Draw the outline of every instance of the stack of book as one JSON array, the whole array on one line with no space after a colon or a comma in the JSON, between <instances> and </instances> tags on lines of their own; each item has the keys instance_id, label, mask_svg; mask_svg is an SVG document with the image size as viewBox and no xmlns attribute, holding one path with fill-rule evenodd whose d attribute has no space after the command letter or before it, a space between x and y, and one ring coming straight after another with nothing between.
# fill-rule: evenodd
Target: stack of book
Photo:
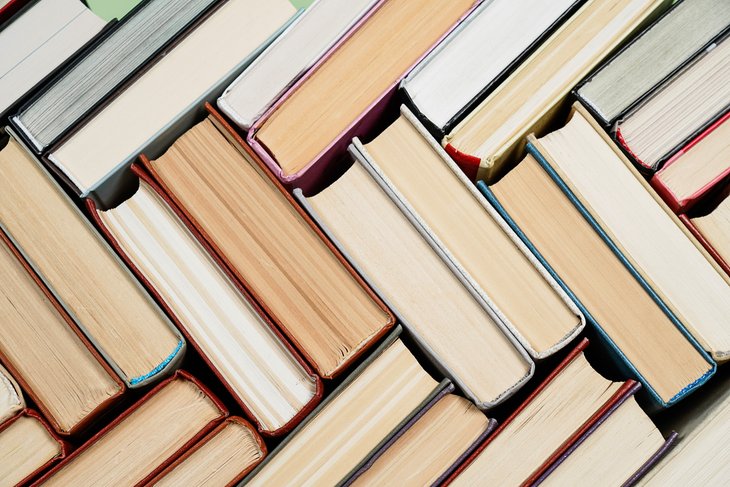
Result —
<instances>
[{"instance_id":1,"label":"stack of book","mask_svg":"<svg viewBox=\"0 0 730 487\"><path fill-rule=\"evenodd\" d=\"M0 485L324 485L722 485L730 474L724 440L730 432L730 396L724 362L730 361L730 6L727 0L451 0L123 0L0 0L0 427Z\"/></svg>"}]
</instances>

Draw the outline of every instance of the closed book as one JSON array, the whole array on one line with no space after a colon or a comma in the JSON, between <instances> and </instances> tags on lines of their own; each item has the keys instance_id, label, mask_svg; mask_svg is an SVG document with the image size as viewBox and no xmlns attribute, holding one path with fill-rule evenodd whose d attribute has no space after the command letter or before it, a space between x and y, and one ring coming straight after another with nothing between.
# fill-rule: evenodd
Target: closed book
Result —
<instances>
[{"instance_id":1,"label":"closed book","mask_svg":"<svg viewBox=\"0 0 730 487\"><path fill-rule=\"evenodd\" d=\"M474 289L440 248L431 245L427 237L419 231L367 169L360 152L353 146L350 151L356 162L338 180L316 194L307 194L296 188L295 194L323 230L393 311L424 353L481 409L489 409L504 401L522 387L534 373L535 364L488 302ZM459 333L454 333L454 323L459 323Z\"/></svg>"},{"instance_id":2,"label":"closed book","mask_svg":"<svg viewBox=\"0 0 730 487\"><path fill-rule=\"evenodd\" d=\"M698 206L690 211L679 216L680 220L686 225L688 229L697 239L727 275L730 275L730 185L725 182L717 186L715 193L711 194Z\"/></svg>"},{"instance_id":3,"label":"closed book","mask_svg":"<svg viewBox=\"0 0 730 487\"><path fill-rule=\"evenodd\" d=\"M0 267L5 278L0 287L0 295L4 298L0 307L4 319L0 327L0 358L27 394L60 435L73 435L82 431L118 400L125 390L124 384L105 362L64 309L4 233L0 230Z\"/></svg>"},{"instance_id":4,"label":"closed book","mask_svg":"<svg viewBox=\"0 0 730 487\"><path fill-rule=\"evenodd\" d=\"M329 172L334 171L338 159L344 155L353 137L366 135L372 130L392 99L398 84L411 68L479 3L472 0L456 0L445 3L431 0L381 0L336 44L248 131L248 142L278 178L285 183L311 189ZM300 137L293 137L293 130L312 127L302 132Z\"/></svg>"},{"instance_id":5,"label":"closed book","mask_svg":"<svg viewBox=\"0 0 730 487\"><path fill-rule=\"evenodd\" d=\"M18 383L12 375L0 364L0 423L6 421L25 408L25 400L21 389Z\"/></svg>"},{"instance_id":6,"label":"closed book","mask_svg":"<svg viewBox=\"0 0 730 487\"><path fill-rule=\"evenodd\" d=\"M39 414L31 409L24 409L12 418L0 424L0 477L5 485L14 486L20 486L27 485L49 468L65 458L71 449L70 445L60 439Z\"/></svg>"},{"instance_id":7,"label":"closed book","mask_svg":"<svg viewBox=\"0 0 730 487\"><path fill-rule=\"evenodd\" d=\"M157 385L125 411L39 479L36 485L117 485L121 483L132 485L144 484L191 447L229 415L224 405L199 381L184 371L177 371L174 375Z\"/></svg>"},{"instance_id":8,"label":"closed book","mask_svg":"<svg viewBox=\"0 0 730 487\"><path fill-rule=\"evenodd\" d=\"M620 116L642 99L656 86L679 69L709 42L730 24L730 7L725 3L712 0L681 0L674 3L672 7L607 60L576 87L574 92L579 101L606 127L610 129Z\"/></svg>"},{"instance_id":9,"label":"closed book","mask_svg":"<svg viewBox=\"0 0 730 487\"><path fill-rule=\"evenodd\" d=\"M287 433L315 407L324 392L321 380L270 320L268 316L239 282L167 195L140 166L133 165L132 170L140 177L138 192L115 208L101 211L91 199L86 200L90 215L110 244L160 304L187 339L261 432L267 435L281 435Z\"/></svg>"},{"instance_id":10,"label":"closed book","mask_svg":"<svg viewBox=\"0 0 730 487\"><path fill-rule=\"evenodd\" d=\"M190 110L200 107L203 101L213 101L224 89L280 31L296 12L288 0L274 0L262 3L251 0L226 0L218 4L195 22L195 26L177 41L143 72L139 72L122 86L113 97L92 111L76 126L49 149L44 159L72 189L82 196L104 191L107 186L115 187L129 175L129 167L141 153L150 153L149 149L161 136L185 123L185 118Z\"/></svg>"},{"instance_id":11,"label":"closed book","mask_svg":"<svg viewBox=\"0 0 730 487\"><path fill-rule=\"evenodd\" d=\"M176 368L185 353L185 340L141 285L114 253L74 203L33 156L14 136L0 152L0 226L34 272L116 373L128 387L140 387L156 381Z\"/></svg>"},{"instance_id":12,"label":"closed book","mask_svg":"<svg viewBox=\"0 0 730 487\"><path fill-rule=\"evenodd\" d=\"M165 154L154 160L142 158L142 164L193 230L231 272L322 378L332 378L340 374L393 326L395 319L386 307L237 133L209 103L204 108L209 115L182 135ZM212 161L209 154L217 154Z\"/></svg>"}]
</instances>

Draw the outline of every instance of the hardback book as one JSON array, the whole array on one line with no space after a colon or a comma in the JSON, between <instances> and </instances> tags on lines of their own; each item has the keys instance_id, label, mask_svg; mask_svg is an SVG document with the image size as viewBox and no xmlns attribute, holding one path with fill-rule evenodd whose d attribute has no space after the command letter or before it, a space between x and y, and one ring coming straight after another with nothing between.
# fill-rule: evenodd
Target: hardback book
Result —
<instances>
[{"instance_id":1,"label":"hardback book","mask_svg":"<svg viewBox=\"0 0 730 487\"><path fill-rule=\"evenodd\" d=\"M539 139L530 138L531 150L536 158L545 160L565 186L574 194L576 203L585 207L597 223L601 230L615 245L625 259L650 285L663 301L718 362L730 359L730 278L721 272L704 250L634 168L630 162L582 107L578 104L566 126Z\"/></svg>"},{"instance_id":2,"label":"hardback book","mask_svg":"<svg viewBox=\"0 0 730 487\"><path fill-rule=\"evenodd\" d=\"M227 411L215 396L196 379L182 371L177 371L174 375L159 384L60 463L41 477L36 485L54 486L81 485L143 485L208 433L228 415Z\"/></svg>"},{"instance_id":3,"label":"hardback book","mask_svg":"<svg viewBox=\"0 0 730 487\"><path fill-rule=\"evenodd\" d=\"M135 7L146 0L117 0L113 2L109 2L105 0L85 0L91 10L101 17L108 20L117 19L122 20L129 15L132 15Z\"/></svg>"},{"instance_id":4,"label":"hardback book","mask_svg":"<svg viewBox=\"0 0 730 487\"><path fill-rule=\"evenodd\" d=\"M367 145L355 138L352 151L368 172L425 238L453 264L534 359L541 359L559 350L583 330L585 319L572 301L507 224L483 197L407 108L402 107L400 117Z\"/></svg>"},{"instance_id":5,"label":"hardback book","mask_svg":"<svg viewBox=\"0 0 730 487\"><path fill-rule=\"evenodd\" d=\"M499 317L442 253L428 242L367 170L354 152L356 162L335 182L317 194L305 196L299 188L294 192L322 228L361 274L381 296L425 352L439 367L481 409L492 407L509 397L532 376L535 364Z\"/></svg>"},{"instance_id":6,"label":"hardback book","mask_svg":"<svg viewBox=\"0 0 730 487\"><path fill-rule=\"evenodd\" d=\"M252 127L248 134L248 141L274 173L284 182L306 187L315 185L338 157L342 156L353 137L365 135L373 128L380 114L384 111L403 76L478 3L474 0L452 0L448 2L433 0L381 0L349 32Z\"/></svg>"},{"instance_id":7,"label":"hardback book","mask_svg":"<svg viewBox=\"0 0 730 487\"><path fill-rule=\"evenodd\" d=\"M671 157L657 173L651 178L651 184L662 197L672 210L678 213L686 212L730 175L730 111L727 111L723 116Z\"/></svg>"},{"instance_id":8,"label":"hardback book","mask_svg":"<svg viewBox=\"0 0 730 487\"><path fill-rule=\"evenodd\" d=\"M596 117L606 127L613 125L617 118L690 59L730 24L730 4L713 0L681 0L630 42L627 46L610 58L575 89L577 97Z\"/></svg>"},{"instance_id":9,"label":"hardback book","mask_svg":"<svg viewBox=\"0 0 730 487\"><path fill-rule=\"evenodd\" d=\"M38 413L29 409L25 409L14 417L0 424L0 478L4 486L18 486L27 485L41 473L65 457L69 449L69 445L59 439Z\"/></svg>"},{"instance_id":10,"label":"hardback book","mask_svg":"<svg viewBox=\"0 0 730 487\"><path fill-rule=\"evenodd\" d=\"M659 405L672 405L697 388L715 372L715 364L683 327L677 318L616 247L593 228L591 214L578 205L574 192L568 193L564 181L552 176L557 173L549 168L555 167L551 153L534 151L499 181L488 188L481 180L478 187L504 217L573 298L607 345L626 374L641 381L649 396ZM647 225L647 221L631 216L629 221ZM624 202L613 191L614 205ZM589 169L598 171L597 164L591 164Z\"/></svg>"},{"instance_id":11,"label":"hardback book","mask_svg":"<svg viewBox=\"0 0 730 487\"><path fill-rule=\"evenodd\" d=\"M16 103L30 90L50 74L77 51L94 38L105 27L106 22L97 16L80 0L36 0L31 2L0 26L0 52L4 53L0 59L0 115L4 113ZM10 3L3 10L12 6Z\"/></svg>"},{"instance_id":12,"label":"hardback book","mask_svg":"<svg viewBox=\"0 0 730 487\"><path fill-rule=\"evenodd\" d=\"M647 441L632 452L636 454L612 473L622 480L615 484L606 481L605 485L620 485L656 453L666 450L664 439L632 397L640 385L634 381L616 382L606 379L594 369L584 355L589 340L584 339L535 390L460 467L447 481L446 485L531 485L559 462L570 462L573 455L580 455L579 451L585 443L600 441L603 425L617 419L626 430L640 422L649 435ZM618 450L628 454L630 446L628 432L614 448L606 461L613 460L619 465ZM630 403L626 414L617 413L626 402ZM592 481L604 482L604 478L591 476ZM575 452L569 453L576 444L580 444ZM562 485L581 485L568 482ZM570 468L570 464L556 469ZM570 455L564 460L562 455Z\"/></svg>"},{"instance_id":13,"label":"hardback book","mask_svg":"<svg viewBox=\"0 0 730 487\"><path fill-rule=\"evenodd\" d=\"M113 99L90 115L50 149L47 159L67 183L82 196L100 189L105 183L116 184L114 177L121 173L165 130L175 126L192 107L199 107L203 100L215 98L250 62L252 58L295 13L295 9L288 0L227 0L217 4L217 8L207 13L187 35L182 38L148 69L125 84Z\"/></svg>"},{"instance_id":14,"label":"hardback book","mask_svg":"<svg viewBox=\"0 0 730 487\"><path fill-rule=\"evenodd\" d=\"M448 380L440 384L427 373L401 340L395 336L397 329L371 357L353 372L344 383L333 392L307 420L303 423L243 481L249 486L272 485L334 485L344 482L413 417L448 385Z\"/></svg>"},{"instance_id":15,"label":"hardback book","mask_svg":"<svg viewBox=\"0 0 730 487\"><path fill-rule=\"evenodd\" d=\"M454 386L446 389L414 417L359 470L343 485L356 486L381 485L396 485L418 487L425 485L437 485L448 477L469 454L475 450L496 427L496 420L490 420L468 400L451 392Z\"/></svg>"},{"instance_id":16,"label":"hardback book","mask_svg":"<svg viewBox=\"0 0 730 487\"><path fill-rule=\"evenodd\" d=\"M263 460L267 452L266 445L250 424L238 417L229 417L153 479L148 486L173 487L183 485L191 487L205 487L211 485L229 486L236 485L248 473Z\"/></svg>"},{"instance_id":17,"label":"hardback book","mask_svg":"<svg viewBox=\"0 0 730 487\"><path fill-rule=\"evenodd\" d=\"M527 134L544 130L574 85L625 40L630 35L668 3L666 0L622 0L611 2L600 0L589 0L545 41L502 83L464 119L444 137L443 145L470 178L493 181L507 170L510 162L516 162L524 152L524 139Z\"/></svg>"},{"instance_id":18,"label":"hardback book","mask_svg":"<svg viewBox=\"0 0 730 487\"><path fill-rule=\"evenodd\" d=\"M134 74L213 4L214 0L151 0L144 3L129 16L119 22L100 40L81 54L79 59L48 82L39 93L22 107L11 119L19 134L27 140L32 148L40 154L83 118L85 114L97 107Z\"/></svg>"},{"instance_id":19,"label":"hardback book","mask_svg":"<svg viewBox=\"0 0 730 487\"><path fill-rule=\"evenodd\" d=\"M340 0L317 0L295 21L228 87L217 101L218 108L246 132L277 101L288 88L298 80L361 18L376 4L378 0L352 0L344 2Z\"/></svg>"},{"instance_id":20,"label":"hardback book","mask_svg":"<svg viewBox=\"0 0 730 487\"><path fill-rule=\"evenodd\" d=\"M14 416L25 408L25 402L22 391L19 385L12 375L0 364L0 424Z\"/></svg>"},{"instance_id":21,"label":"hardback book","mask_svg":"<svg viewBox=\"0 0 730 487\"><path fill-rule=\"evenodd\" d=\"M720 192L708 200L703 209L681 215L680 218L714 258L723 270L730 276L730 185L726 182L721 188Z\"/></svg>"},{"instance_id":22,"label":"hardback book","mask_svg":"<svg viewBox=\"0 0 730 487\"><path fill-rule=\"evenodd\" d=\"M213 107L207 104L210 115L183 134L162 157L152 161L143 157L141 162L195 231L225 264L314 368L320 377L331 378L341 373L394 324L393 316L343 258L275 178Z\"/></svg>"},{"instance_id":23,"label":"hardback book","mask_svg":"<svg viewBox=\"0 0 730 487\"><path fill-rule=\"evenodd\" d=\"M7 20L17 11L26 4L27 0L0 0L0 23L3 23Z\"/></svg>"},{"instance_id":24,"label":"hardback book","mask_svg":"<svg viewBox=\"0 0 730 487\"><path fill-rule=\"evenodd\" d=\"M598 484L630 486L637 484L678 442L678 434L672 431L665 440L659 429L643 411L633 396L629 395L617 403L553 463L550 468L532 485L554 486ZM640 388L638 382L635 387Z\"/></svg>"},{"instance_id":25,"label":"hardback book","mask_svg":"<svg viewBox=\"0 0 730 487\"><path fill-rule=\"evenodd\" d=\"M624 149L643 167L653 171L659 169L665 161L690 140L725 112L730 103L730 28L727 34L712 44L695 58L685 67L654 90L645 99L617 121L615 131L616 138Z\"/></svg>"},{"instance_id":26,"label":"hardback book","mask_svg":"<svg viewBox=\"0 0 730 487\"><path fill-rule=\"evenodd\" d=\"M0 284L0 314L3 318L0 322L0 357L29 396L59 434L67 435L79 432L109 406L117 400L124 391L124 385L101 358L58 302L23 259L4 234L0 233L0 269L4 277ZM20 397L22 407L22 398L19 394L8 391L7 401L14 402Z\"/></svg>"},{"instance_id":27,"label":"hardback book","mask_svg":"<svg viewBox=\"0 0 730 487\"><path fill-rule=\"evenodd\" d=\"M176 367L184 355L186 341L69 198L37 161L15 138L11 137L5 148L0 151L0 226L39 278L127 386L138 387L157 380Z\"/></svg>"},{"instance_id":28,"label":"hardback book","mask_svg":"<svg viewBox=\"0 0 730 487\"><path fill-rule=\"evenodd\" d=\"M670 485L723 485L727 480L729 471L728 452L726 442L730 420L730 375L723 369L714 382L709 383L691 402L681 405L680 409L667 418L661 418L665 428L676 429L680 436L680 440L675 448L665 456L659 464L648 473L641 483L642 486L655 487Z\"/></svg>"},{"instance_id":29,"label":"hardback book","mask_svg":"<svg viewBox=\"0 0 730 487\"><path fill-rule=\"evenodd\" d=\"M137 192L117 207L104 211L97 209L92 200L87 200L92 217L118 253L161 304L188 340L264 434L282 434L288 431L314 407L322 395L322 382L277 330L260 307L193 234L164 193L138 166L132 166L141 176Z\"/></svg>"},{"instance_id":30,"label":"hardback book","mask_svg":"<svg viewBox=\"0 0 730 487\"><path fill-rule=\"evenodd\" d=\"M420 116L426 125L440 140L480 102L551 33L583 2L574 0L562 0L547 2L536 0L494 0L484 2L476 9L440 44L405 77L400 86L414 112Z\"/></svg>"}]
</instances>

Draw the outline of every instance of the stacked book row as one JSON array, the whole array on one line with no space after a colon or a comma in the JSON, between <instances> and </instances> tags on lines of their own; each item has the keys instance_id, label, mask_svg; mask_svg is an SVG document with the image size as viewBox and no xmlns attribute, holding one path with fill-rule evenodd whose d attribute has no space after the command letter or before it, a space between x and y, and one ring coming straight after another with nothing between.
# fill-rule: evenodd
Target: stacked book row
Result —
<instances>
[{"instance_id":1,"label":"stacked book row","mask_svg":"<svg viewBox=\"0 0 730 487\"><path fill-rule=\"evenodd\" d=\"M0 445L0 485L447 485L613 485L718 482L728 475L723 445L730 408L723 364L730 355L730 2L713 0L553 0L319 0L299 12L288 0L151 0L118 3L116 12L76 0L0 1L0 117L5 129L0 151Z\"/></svg>"}]
</instances>

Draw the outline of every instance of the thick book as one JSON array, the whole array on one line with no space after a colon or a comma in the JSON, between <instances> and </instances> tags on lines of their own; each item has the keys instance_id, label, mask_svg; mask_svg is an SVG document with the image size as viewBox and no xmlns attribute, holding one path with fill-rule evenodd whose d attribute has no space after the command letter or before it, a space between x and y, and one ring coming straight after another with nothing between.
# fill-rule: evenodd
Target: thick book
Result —
<instances>
[{"instance_id":1,"label":"thick book","mask_svg":"<svg viewBox=\"0 0 730 487\"><path fill-rule=\"evenodd\" d=\"M608 59L594 72L578 85L574 92L579 101L590 110L605 127L611 127L619 117L645 96L656 86L679 69L709 42L730 24L730 4L713 0L681 0L627 44L624 48Z\"/></svg>"},{"instance_id":2,"label":"thick book","mask_svg":"<svg viewBox=\"0 0 730 487\"><path fill-rule=\"evenodd\" d=\"M141 69L152 59L214 4L214 0L150 0L143 3L121 21L117 22L94 42L48 82L10 118L19 135L25 138L31 148L41 154L91 111L102 103Z\"/></svg>"},{"instance_id":3,"label":"thick book","mask_svg":"<svg viewBox=\"0 0 730 487\"><path fill-rule=\"evenodd\" d=\"M727 275L730 276L730 184L726 182L718 187L718 192L707 199L697 210L680 215L680 219L714 259Z\"/></svg>"},{"instance_id":4,"label":"thick book","mask_svg":"<svg viewBox=\"0 0 730 487\"><path fill-rule=\"evenodd\" d=\"M352 150L356 162L339 179L317 194L306 195L298 188L294 194L352 264L391 308L422 349L437 365L479 408L487 409L505 400L520 388L533 375L534 363L500 318L483 298L468 282L438 247L433 247L406 216L367 170L357 151ZM454 332L454 323L459 323L459 333Z\"/></svg>"},{"instance_id":5,"label":"thick book","mask_svg":"<svg viewBox=\"0 0 730 487\"><path fill-rule=\"evenodd\" d=\"M12 486L19 486L28 485L42 473L55 464L65 458L71 446L59 438L38 413L30 409L25 409L8 420L0 423L0 475L3 485Z\"/></svg>"},{"instance_id":6,"label":"thick book","mask_svg":"<svg viewBox=\"0 0 730 487\"><path fill-rule=\"evenodd\" d=\"M140 166L133 165L132 169L140 178L137 192L118 206L108 210L99 210L91 199L86 200L92 218L112 246L161 305L203 360L209 366L261 432L268 435L281 435L291 430L319 401L323 392L321 380L276 328L263 310L212 251L162 190Z\"/></svg>"},{"instance_id":7,"label":"thick book","mask_svg":"<svg viewBox=\"0 0 730 487\"><path fill-rule=\"evenodd\" d=\"M372 141L365 144L354 138L352 149L358 160L430 244L453 264L534 359L542 359L558 351L582 331L586 320L572 301L496 211L490 205L409 110L402 106L400 117ZM485 260L484 254L494 257Z\"/></svg>"},{"instance_id":8,"label":"thick book","mask_svg":"<svg viewBox=\"0 0 730 487\"><path fill-rule=\"evenodd\" d=\"M25 408L25 400L20 386L11 373L0 364L0 424L14 416Z\"/></svg>"},{"instance_id":9,"label":"thick book","mask_svg":"<svg viewBox=\"0 0 730 487\"><path fill-rule=\"evenodd\" d=\"M450 385L448 381L438 382L427 373L398 336L401 328L397 328L365 362L364 362L275 450L243 481L248 485L299 485L307 483L314 485L335 485L346 481L356 472L409 421Z\"/></svg>"},{"instance_id":10,"label":"thick book","mask_svg":"<svg viewBox=\"0 0 730 487\"><path fill-rule=\"evenodd\" d=\"M584 207L594 220L598 231L614 244L621 255L652 288L684 325L717 361L724 361L730 358L730 280L719 268L617 147L581 105L576 104L569 121L564 127L539 139L529 137L530 150L536 158L546 161L557 177L574 196L576 205Z\"/></svg>"},{"instance_id":11,"label":"thick book","mask_svg":"<svg viewBox=\"0 0 730 487\"><path fill-rule=\"evenodd\" d=\"M104 29L106 22L93 13L84 3L78 0L34 0L26 5L10 19L0 25L0 52L4 53L0 60L0 116L17 103L25 94L45 78ZM15 7L11 4L2 9Z\"/></svg>"},{"instance_id":12,"label":"thick book","mask_svg":"<svg viewBox=\"0 0 730 487\"><path fill-rule=\"evenodd\" d=\"M392 485L419 487L425 485L438 485L450 475L496 428L496 420L488 418L470 401L454 393L454 386L450 385L444 389L411 419L362 466L342 485L347 486Z\"/></svg>"},{"instance_id":13,"label":"thick book","mask_svg":"<svg viewBox=\"0 0 730 487\"><path fill-rule=\"evenodd\" d=\"M490 187L480 181L480 189L571 296L609 348L622 372L641 381L645 390L658 406L672 405L702 385L715 371L715 364L653 289L624 256L554 170L551 155L532 149L524 160L498 182Z\"/></svg>"},{"instance_id":14,"label":"thick book","mask_svg":"<svg viewBox=\"0 0 730 487\"><path fill-rule=\"evenodd\" d=\"M398 84L411 68L449 32L478 3L474 0L452 0L448 2L438 2L430 0L381 0L349 32L252 127L248 134L248 141L268 166L283 182L301 187L314 187L326 172L335 170L336 161L345 154L349 142L356 136L364 136L372 130L393 97Z\"/></svg>"},{"instance_id":15,"label":"thick book","mask_svg":"<svg viewBox=\"0 0 730 487\"><path fill-rule=\"evenodd\" d=\"M218 108L242 129L246 131L297 81L375 5L378 0L317 0L295 21L228 87L217 101Z\"/></svg>"},{"instance_id":16,"label":"thick book","mask_svg":"<svg viewBox=\"0 0 730 487\"><path fill-rule=\"evenodd\" d=\"M124 385L89 342L66 312L5 235L0 230L0 268L4 277L0 285L0 313L3 317L0 327L0 358L46 418L60 435L71 435L81 431L117 400L124 392Z\"/></svg>"},{"instance_id":17,"label":"thick book","mask_svg":"<svg viewBox=\"0 0 730 487\"><path fill-rule=\"evenodd\" d=\"M0 153L0 226L39 278L121 379L130 387L140 387L157 380L175 368L182 359L185 349L184 338L76 206L27 149L12 136Z\"/></svg>"},{"instance_id":18,"label":"thick book","mask_svg":"<svg viewBox=\"0 0 730 487\"><path fill-rule=\"evenodd\" d=\"M641 385L631 380L622 383L610 381L594 370L584 354L589 341L585 338L537 388L458 469L447 481L445 485L532 485L548 472L561 469L560 463L566 463L580 455L581 444L593 441L602 425L616 417L616 411L627 402L634 406L627 421L639 420L650 433L650 438L642 448L637 448L623 467L615 466L617 470L622 469L627 479L662 451L666 451L666 442L651 421L631 397ZM612 446L629 449L628 437L623 437L628 442ZM580 485L580 482L569 483L562 485ZM673 441L675 436L670 436L669 441ZM618 464L618 455L613 455Z\"/></svg>"},{"instance_id":19,"label":"thick book","mask_svg":"<svg viewBox=\"0 0 730 487\"><path fill-rule=\"evenodd\" d=\"M580 6L582 0L562 0L546 2L541 0L494 0L483 2L427 56L405 77L400 86L408 104L435 136L440 140L509 75L546 38L561 25L564 20Z\"/></svg>"},{"instance_id":20,"label":"thick book","mask_svg":"<svg viewBox=\"0 0 730 487\"><path fill-rule=\"evenodd\" d=\"M641 166L649 171L656 171L678 150L721 116L730 105L730 26L718 38L712 41L705 50L699 53L684 67L653 90L639 103L620 117L615 126L615 137L624 150Z\"/></svg>"},{"instance_id":21,"label":"thick book","mask_svg":"<svg viewBox=\"0 0 730 487\"><path fill-rule=\"evenodd\" d=\"M156 386L124 412L39 479L37 485L142 485L150 480L203 437L229 415L224 405L199 381L184 371L177 371L174 375Z\"/></svg>"},{"instance_id":22,"label":"thick book","mask_svg":"<svg viewBox=\"0 0 730 487\"><path fill-rule=\"evenodd\" d=\"M171 487L183 485L190 487L205 487L211 485L231 487L238 484L244 477L264 459L267 453L267 446L253 427L243 419L238 417L229 417L161 472L146 485L150 486Z\"/></svg>"},{"instance_id":23,"label":"thick book","mask_svg":"<svg viewBox=\"0 0 730 487\"><path fill-rule=\"evenodd\" d=\"M235 131L211 105L206 104L208 116L183 134L164 155L152 161L142 157L142 164L192 228L206 243L323 378L332 378L341 373L392 327L395 320L391 313Z\"/></svg>"},{"instance_id":24,"label":"thick book","mask_svg":"<svg viewBox=\"0 0 730 487\"><path fill-rule=\"evenodd\" d=\"M126 82L115 96L90 113L47 152L46 161L70 187L82 196L122 184L125 175L129 176L129 165L142 153L149 153L148 147L169 130L175 130L184 120L189 111L200 106L204 100L213 101L293 17L295 10L288 0L271 0L264 2L253 0L225 0L196 21L194 27L171 47L160 54L160 58L146 70Z\"/></svg>"},{"instance_id":25,"label":"thick book","mask_svg":"<svg viewBox=\"0 0 730 487\"><path fill-rule=\"evenodd\" d=\"M575 84L586 75L625 40L667 4L668 0L621 0L617 1L589 0L553 34L537 48L532 55L462 121L445 136L442 142L448 152L472 179L494 181L524 154L524 137L531 132L541 133L547 128Z\"/></svg>"},{"instance_id":26,"label":"thick book","mask_svg":"<svg viewBox=\"0 0 730 487\"><path fill-rule=\"evenodd\" d=\"M696 204L730 177L730 111L726 111L724 115L672 156L656 174L650 180L652 185L672 210L679 214L688 212Z\"/></svg>"}]
</instances>

